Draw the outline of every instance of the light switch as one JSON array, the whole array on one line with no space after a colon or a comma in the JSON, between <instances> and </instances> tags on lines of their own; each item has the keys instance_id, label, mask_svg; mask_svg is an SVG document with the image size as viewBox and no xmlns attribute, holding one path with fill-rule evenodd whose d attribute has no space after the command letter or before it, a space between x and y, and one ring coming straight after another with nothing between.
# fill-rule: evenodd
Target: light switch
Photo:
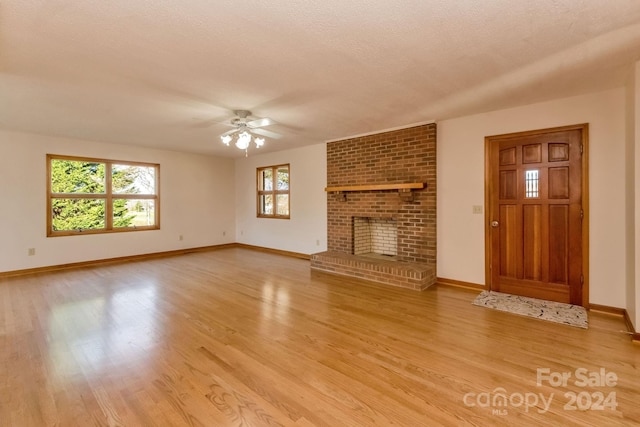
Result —
<instances>
[{"instance_id":1,"label":"light switch","mask_svg":"<svg viewBox=\"0 0 640 427\"><path fill-rule=\"evenodd\" d=\"M483 212L483 206L481 205L474 205L473 204L472 209L473 214L482 214Z\"/></svg>"}]
</instances>

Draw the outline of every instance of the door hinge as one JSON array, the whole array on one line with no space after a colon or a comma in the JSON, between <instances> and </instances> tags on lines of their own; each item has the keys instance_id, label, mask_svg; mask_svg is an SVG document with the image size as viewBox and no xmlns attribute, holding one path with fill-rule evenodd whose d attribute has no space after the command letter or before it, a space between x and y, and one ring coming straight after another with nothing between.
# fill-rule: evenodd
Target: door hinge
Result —
<instances>
[{"instance_id":1,"label":"door hinge","mask_svg":"<svg viewBox=\"0 0 640 427\"><path fill-rule=\"evenodd\" d=\"M585 285L584 284L584 276L585 275L581 274L580 279L581 286Z\"/></svg>"},{"instance_id":2,"label":"door hinge","mask_svg":"<svg viewBox=\"0 0 640 427\"><path fill-rule=\"evenodd\" d=\"M580 154L583 154L584 147L583 144L580 144Z\"/></svg>"},{"instance_id":3,"label":"door hinge","mask_svg":"<svg viewBox=\"0 0 640 427\"><path fill-rule=\"evenodd\" d=\"M580 211L580 219L583 220L584 216L584 211L582 208Z\"/></svg>"}]
</instances>

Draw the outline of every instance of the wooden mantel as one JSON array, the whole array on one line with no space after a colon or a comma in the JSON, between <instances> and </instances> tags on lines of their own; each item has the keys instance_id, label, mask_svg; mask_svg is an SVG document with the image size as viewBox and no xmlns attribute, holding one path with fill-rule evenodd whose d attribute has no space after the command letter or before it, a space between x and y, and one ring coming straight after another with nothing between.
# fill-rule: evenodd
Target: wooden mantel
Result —
<instances>
[{"instance_id":1,"label":"wooden mantel","mask_svg":"<svg viewBox=\"0 0 640 427\"><path fill-rule=\"evenodd\" d=\"M414 197L413 190L425 189L426 183L396 183L394 184L380 184L360 185L338 186L326 187L325 192L336 194L341 201L346 201L346 193L350 192L369 191L398 190L400 196L403 201L408 202L414 201Z\"/></svg>"},{"instance_id":2,"label":"wooden mantel","mask_svg":"<svg viewBox=\"0 0 640 427\"><path fill-rule=\"evenodd\" d=\"M327 192L345 192L368 191L397 190L410 191L416 189L421 189L425 188L425 183L397 183L395 184L381 184L361 185L339 186L326 187L325 190Z\"/></svg>"}]
</instances>

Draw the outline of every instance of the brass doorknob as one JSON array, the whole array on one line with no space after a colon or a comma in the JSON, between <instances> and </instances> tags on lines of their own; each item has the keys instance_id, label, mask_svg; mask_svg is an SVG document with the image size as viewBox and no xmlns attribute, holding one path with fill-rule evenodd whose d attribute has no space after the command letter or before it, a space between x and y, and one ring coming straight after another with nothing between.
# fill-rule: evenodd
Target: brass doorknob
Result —
<instances>
[{"instance_id":1,"label":"brass doorknob","mask_svg":"<svg viewBox=\"0 0 640 427\"><path fill-rule=\"evenodd\" d=\"M494 220L494 221L491 222L491 225L493 228L497 228L499 226L499 222Z\"/></svg>"}]
</instances>

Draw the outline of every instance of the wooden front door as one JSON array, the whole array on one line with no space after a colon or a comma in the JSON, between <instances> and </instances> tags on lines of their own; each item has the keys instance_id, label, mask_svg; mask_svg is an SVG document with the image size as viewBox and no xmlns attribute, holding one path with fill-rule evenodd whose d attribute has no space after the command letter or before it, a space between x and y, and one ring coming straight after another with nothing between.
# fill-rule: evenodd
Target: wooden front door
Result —
<instances>
[{"instance_id":1,"label":"wooden front door","mask_svg":"<svg viewBox=\"0 0 640 427\"><path fill-rule=\"evenodd\" d=\"M586 157L587 125L574 126L490 137L486 137L487 165L487 225L486 229L488 270L487 277L491 290L543 299L580 305L587 305L583 291L584 276L583 263L584 254L583 235L586 231L583 204L583 192L586 188Z\"/></svg>"}]
</instances>

